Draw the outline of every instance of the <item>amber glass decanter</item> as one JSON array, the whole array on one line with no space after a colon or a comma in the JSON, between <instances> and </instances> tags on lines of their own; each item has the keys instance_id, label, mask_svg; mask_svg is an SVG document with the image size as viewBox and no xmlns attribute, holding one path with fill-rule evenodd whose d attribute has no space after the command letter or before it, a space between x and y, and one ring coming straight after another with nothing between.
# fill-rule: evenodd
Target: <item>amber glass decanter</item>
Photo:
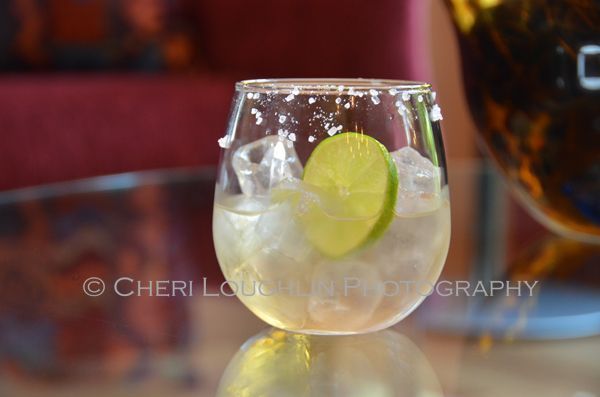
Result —
<instances>
[{"instance_id":1,"label":"amber glass decanter","mask_svg":"<svg viewBox=\"0 0 600 397\"><path fill-rule=\"evenodd\" d=\"M464 84L470 108L485 147L507 177L517 194L536 217L551 229L564 235L600 244L600 0L446 0L458 34L463 64Z\"/></svg>"}]
</instances>

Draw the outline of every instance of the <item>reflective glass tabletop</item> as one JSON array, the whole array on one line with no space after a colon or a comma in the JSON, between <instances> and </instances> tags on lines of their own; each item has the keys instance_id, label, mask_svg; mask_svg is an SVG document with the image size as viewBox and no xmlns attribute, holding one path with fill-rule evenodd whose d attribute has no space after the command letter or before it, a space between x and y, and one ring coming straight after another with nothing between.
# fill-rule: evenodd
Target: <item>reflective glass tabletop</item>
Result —
<instances>
[{"instance_id":1,"label":"reflective glass tabletop","mask_svg":"<svg viewBox=\"0 0 600 397\"><path fill-rule=\"evenodd\" d=\"M407 318L389 330L363 335L338 337L308 336L272 329L247 310L225 285L212 247L211 222L214 175L213 169L161 171L116 175L0 193L0 396L196 396L262 396L547 396L600 397L600 248L553 236L536 223L511 197L503 180L485 162L451 162L452 242L444 273L423 304Z\"/></svg>"}]
</instances>

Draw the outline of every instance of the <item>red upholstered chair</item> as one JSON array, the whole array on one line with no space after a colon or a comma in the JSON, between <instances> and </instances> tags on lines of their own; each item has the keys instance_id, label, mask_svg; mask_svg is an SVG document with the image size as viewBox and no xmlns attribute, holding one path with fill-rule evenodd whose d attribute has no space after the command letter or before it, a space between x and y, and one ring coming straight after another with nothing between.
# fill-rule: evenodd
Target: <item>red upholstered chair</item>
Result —
<instances>
[{"instance_id":1,"label":"red upholstered chair","mask_svg":"<svg viewBox=\"0 0 600 397\"><path fill-rule=\"evenodd\" d=\"M219 151L216 141L224 132L234 81L246 78L281 77L368 77L418 79L427 78L424 39L419 29L426 30L424 8L428 3L420 0L285 0L200 0L196 8L202 51L207 69L193 76L85 74L0 75L0 191L15 188L98 175L148 169L190 166L215 166Z\"/></svg>"}]
</instances>

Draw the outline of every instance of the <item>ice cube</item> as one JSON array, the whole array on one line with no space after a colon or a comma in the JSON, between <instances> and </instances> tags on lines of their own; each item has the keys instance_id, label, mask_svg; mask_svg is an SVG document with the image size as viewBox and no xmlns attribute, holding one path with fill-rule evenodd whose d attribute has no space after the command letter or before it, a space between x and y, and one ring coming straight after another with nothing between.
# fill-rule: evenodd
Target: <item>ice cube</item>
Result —
<instances>
[{"instance_id":1,"label":"ice cube","mask_svg":"<svg viewBox=\"0 0 600 397\"><path fill-rule=\"evenodd\" d=\"M439 207L441 203L441 168L436 166L428 159L423 156L416 150L411 147L407 146L391 153L392 158L398 170L398 195L395 209L397 213L415 213L432 211Z\"/></svg>"},{"instance_id":2,"label":"ice cube","mask_svg":"<svg viewBox=\"0 0 600 397\"><path fill-rule=\"evenodd\" d=\"M291 141L287 144L278 135L274 135L265 137L243 146L237 149L233 156L232 165L237 176L243 194L247 196L266 196L273 187L286 178L300 178L303 171L303 167L293 146Z\"/></svg>"},{"instance_id":3,"label":"ice cube","mask_svg":"<svg viewBox=\"0 0 600 397\"><path fill-rule=\"evenodd\" d=\"M276 325L294 328L303 328L307 318L306 301L305 294L310 291L310 272L303 268L310 265L306 263L298 263L293 259L263 246L238 267L232 274L232 279L242 281L247 284L246 291L251 292L239 297L243 301L247 301L251 307L256 307L259 311L267 313L274 318L280 319L281 323Z\"/></svg>"},{"instance_id":4,"label":"ice cube","mask_svg":"<svg viewBox=\"0 0 600 397\"><path fill-rule=\"evenodd\" d=\"M384 236L378 241L373 249L365 253L363 259L371 263L378 263L381 275L384 280L404 281L408 280L417 281L430 278L432 272L437 276L437 270L441 268L449 242L450 228L450 220L449 205L446 201L438 210L413 216L396 217L387 230Z\"/></svg>"},{"instance_id":5,"label":"ice cube","mask_svg":"<svg viewBox=\"0 0 600 397\"><path fill-rule=\"evenodd\" d=\"M265 290L245 299L254 301L255 305L260 307L266 312L275 313L274 317L282 319L283 324L295 328L302 328L307 318L306 299L303 295L310 291L310 282L315 253L314 249L305 236L293 213L294 207L290 200L286 200L278 204L271 205L266 211L262 212L246 238L255 242L256 249L249 256L242 258L242 263L234 277L263 284Z\"/></svg>"},{"instance_id":6,"label":"ice cube","mask_svg":"<svg viewBox=\"0 0 600 397\"><path fill-rule=\"evenodd\" d=\"M255 230L262 214L268 209L268 201L242 195L236 195L229 197L217 197L217 205L215 206L213 222L213 231L216 248L220 263L230 266L240 263L245 258L253 254L260 247L261 241L256 238Z\"/></svg>"},{"instance_id":7,"label":"ice cube","mask_svg":"<svg viewBox=\"0 0 600 397\"><path fill-rule=\"evenodd\" d=\"M312 276L311 291L308 306L309 317L316 323L331 326L337 324L344 323L346 327L360 327L367 324L373 313L381 301L383 296L382 282L378 270L370 263L351 259L336 261L325 261L316 265Z\"/></svg>"},{"instance_id":8,"label":"ice cube","mask_svg":"<svg viewBox=\"0 0 600 397\"><path fill-rule=\"evenodd\" d=\"M306 238L305 234L294 213L297 210L289 199L283 202L275 205L261 215L255 227L255 236L260 239L262 247L275 251L297 262L296 268L300 267L300 263L310 262L311 255L314 255L314 249L312 245Z\"/></svg>"},{"instance_id":9,"label":"ice cube","mask_svg":"<svg viewBox=\"0 0 600 397\"><path fill-rule=\"evenodd\" d=\"M306 306L306 299L301 293L305 294L309 289L314 253L314 249L304 235L293 215L293 206L290 200L277 204L271 204L267 198L249 197L241 194L228 197L217 197L218 203L215 207L213 230L217 256L227 279L240 291L239 297L251 307L259 307L266 312L276 313L275 318L284 319L280 326L286 325L291 327L302 328L307 317Z\"/></svg>"}]
</instances>

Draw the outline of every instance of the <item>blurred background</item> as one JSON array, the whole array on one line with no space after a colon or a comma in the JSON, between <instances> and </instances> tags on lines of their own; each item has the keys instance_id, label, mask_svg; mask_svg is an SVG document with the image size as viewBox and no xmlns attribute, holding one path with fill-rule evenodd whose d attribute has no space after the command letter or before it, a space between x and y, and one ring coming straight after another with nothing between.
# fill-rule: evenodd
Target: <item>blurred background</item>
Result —
<instances>
[{"instance_id":1,"label":"blurred background","mask_svg":"<svg viewBox=\"0 0 600 397\"><path fill-rule=\"evenodd\" d=\"M598 391L598 340L589 337L600 333L598 298L600 254L596 246L551 235L515 200L495 168L478 149L478 134L466 99L457 31L479 18L475 11L494 9L503 1L381 0L5 0L0 3L0 396L134 395L212 395L227 361L244 340L263 326L233 298L89 298L81 292L81 283L92 275L112 280L125 274L140 280L207 278L213 287L222 281L210 234L215 171L220 151L216 141L225 131L235 80L283 77L360 77L431 81L444 115L442 124L450 177L453 225L451 248L443 279L547 279L569 288L550 291L550 306L538 304L542 298L488 303L430 299L403 328L429 355L449 395L573 395ZM517 340L560 339L578 336L589 342L555 348L528 342L512 350L503 344ZM577 15L597 22L598 2L583 0L575 3L589 11ZM597 207L598 178L592 174L585 199ZM598 132L586 137L591 158L598 164ZM512 364L523 358L518 349L536 356L521 366ZM546 10L545 0L516 2ZM579 377L565 379L563 372L576 367ZM478 64L471 75L483 76L483 66ZM536 18L529 28L545 30ZM503 87L504 74L491 87ZM499 394L484 392L492 384ZM596 28L588 42L599 39ZM529 379L521 369L533 368ZM564 362L550 369L544 363ZM579 307L573 315L567 307Z\"/></svg>"},{"instance_id":2,"label":"blurred background","mask_svg":"<svg viewBox=\"0 0 600 397\"><path fill-rule=\"evenodd\" d=\"M212 143L224 132L235 80L271 77L339 77L390 78L432 81L437 89L444 112L447 149L451 157L474 157L473 130L463 102L457 48L450 20L441 1L384 1L376 6L360 0L351 0L343 4L338 1L273 1L105 0L12 0L3 2L0 11L0 123L2 130L0 190L97 175L156 168L215 165L218 159L218 147Z\"/></svg>"}]
</instances>

